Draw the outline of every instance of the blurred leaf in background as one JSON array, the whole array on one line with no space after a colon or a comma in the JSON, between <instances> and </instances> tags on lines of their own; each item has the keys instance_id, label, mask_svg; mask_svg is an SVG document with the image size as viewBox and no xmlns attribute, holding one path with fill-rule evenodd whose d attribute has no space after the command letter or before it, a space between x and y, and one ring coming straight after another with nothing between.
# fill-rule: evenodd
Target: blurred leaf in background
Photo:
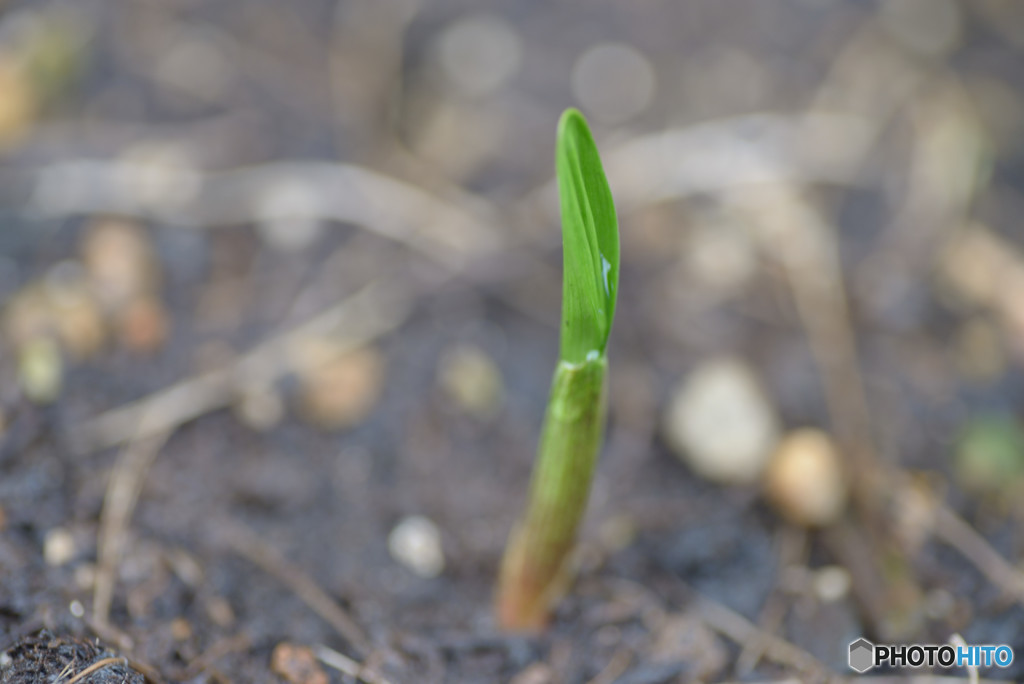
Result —
<instances>
[{"instance_id":1,"label":"blurred leaf in background","mask_svg":"<svg viewBox=\"0 0 1024 684\"><path fill-rule=\"evenodd\" d=\"M955 454L955 471L958 482L967 490L981 495L990 494L1005 496L1010 495L1024 477L1024 433L1019 422L1011 416L996 414L982 414L969 421L965 426L960 436Z\"/></svg>"}]
</instances>

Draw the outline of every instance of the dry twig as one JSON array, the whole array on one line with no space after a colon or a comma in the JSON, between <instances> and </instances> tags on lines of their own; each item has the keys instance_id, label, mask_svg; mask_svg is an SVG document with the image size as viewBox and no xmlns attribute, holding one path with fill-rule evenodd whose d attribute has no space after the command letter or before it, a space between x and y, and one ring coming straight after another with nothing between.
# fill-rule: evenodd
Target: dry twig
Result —
<instances>
[{"instance_id":1,"label":"dry twig","mask_svg":"<svg viewBox=\"0 0 1024 684\"><path fill-rule=\"evenodd\" d=\"M937 537L960 552L964 558L972 564L994 585L1020 605L1024 605L1024 574L1012 565L981 536L978 532L946 505L940 502L936 504L933 521L934 531Z\"/></svg>"},{"instance_id":2,"label":"dry twig","mask_svg":"<svg viewBox=\"0 0 1024 684\"><path fill-rule=\"evenodd\" d=\"M619 677L625 673L631 662L633 657L632 653L626 648L619 648L615 652L610 660L604 668L593 678L587 684L612 684L619 679Z\"/></svg>"},{"instance_id":3,"label":"dry twig","mask_svg":"<svg viewBox=\"0 0 1024 684\"><path fill-rule=\"evenodd\" d=\"M410 292L396 283L372 282L355 294L307 323L263 343L227 367L189 378L157 392L80 424L72 433L73 448L84 453L117 445L136 436L149 437L161 432L170 432L185 423L230 404L237 392L252 382L271 382L285 372L290 355L302 341L312 336L334 333L341 341L341 347L353 348L376 338L397 327L407 316L411 302Z\"/></svg>"},{"instance_id":4,"label":"dry twig","mask_svg":"<svg viewBox=\"0 0 1024 684\"><path fill-rule=\"evenodd\" d=\"M118 568L124 548L129 523L151 464L168 437L166 432L154 432L148 436L133 440L124 448L110 477L105 495L98 538L98 562L93 597L93 618L101 625L107 625ZM144 434L150 430L146 420L154 414L146 413L139 425L139 433Z\"/></svg>"},{"instance_id":5,"label":"dry twig","mask_svg":"<svg viewBox=\"0 0 1024 684\"><path fill-rule=\"evenodd\" d=\"M316 645L315 650L316 657L324 664L367 684L390 684L389 680L371 670L365 668L356 661L341 653L322 645Z\"/></svg>"},{"instance_id":6,"label":"dry twig","mask_svg":"<svg viewBox=\"0 0 1024 684\"><path fill-rule=\"evenodd\" d=\"M82 680L89 675L103 668L114 665L121 665L128 666L128 662L126 658L120 657L109 657L98 661L81 671L72 678L68 680L66 684L74 684Z\"/></svg>"},{"instance_id":7,"label":"dry twig","mask_svg":"<svg viewBox=\"0 0 1024 684\"><path fill-rule=\"evenodd\" d=\"M763 646L764 655L774 662L791 667L826 681L842 681L829 668L809 653L780 637L764 632L741 615L717 602L701 597L695 603L696 612L710 628L741 645L758 639Z\"/></svg>"},{"instance_id":8,"label":"dry twig","mask_svg":"<svg viewBox=\"0 0 1024 684\"><path fill-rule=\"evenodd\" d=\"M361 655L365 656L371 650L370 641L363 630L340 605L307 574L287 561L272 547L261 540L246 528L236 524L227 524L222 531L224 540L235 551L280 581L305 603L315 613L323 619Z\"/></svg>"}]
</instances>

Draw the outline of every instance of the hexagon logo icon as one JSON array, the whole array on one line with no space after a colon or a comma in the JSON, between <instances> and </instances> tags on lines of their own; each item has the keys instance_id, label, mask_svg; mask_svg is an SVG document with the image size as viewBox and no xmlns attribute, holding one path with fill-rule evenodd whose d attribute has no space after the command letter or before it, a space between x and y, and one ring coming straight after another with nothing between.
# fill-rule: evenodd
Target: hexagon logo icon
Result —
<instances>
[{"instance_id":1,"label":"hexagon logo icon","mask_svg":"<svg viewBox=\"0 0 1024 684\"><path fill-rule=\"evenodd\" d=\"M872 668L874 659L874 645L864 638L860 638L850 643L848 661L850 667L858 673L863 673Z\"/></svg>"}]
</instances>

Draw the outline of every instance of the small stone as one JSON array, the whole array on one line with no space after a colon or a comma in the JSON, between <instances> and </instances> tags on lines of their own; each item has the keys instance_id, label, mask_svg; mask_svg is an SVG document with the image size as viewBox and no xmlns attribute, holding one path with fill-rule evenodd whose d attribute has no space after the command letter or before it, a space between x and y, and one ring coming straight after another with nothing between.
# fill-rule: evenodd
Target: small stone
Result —
<instances>
[{"instance_id":1,"label":"small stone","mask_svg":"<svg viewBox=\"0 0 1024 684\"><path fill-rule=\"evenodd\" d=\"M556 681L554 671L549 665L542 663L534 663L529 666L517 674L510 680L510 684L552 684Z\"/></svg>"},{"instance_id":2,"label":"small stone","mask_svg":"<svg viewBox=\"0 0 1024 684\"><path fill-rule=\"evenodd\" d=\"M491 358L482 350L473 346L458 346L445 353L441 360L438 376L439 383L444 391L463 411L481 419L487 419L493 417L500 407L503 393L503 383L500 370Z\"/></svg>"},{"instance_id":3,"label":"small stone","mask_svg":"<svg viewBox=\"0 0 1024 684\"><path fill-rule=\"evenodd\" d=\"M388 541L389 551L393 559L420 577L431 578L438 576L442 572L445 564L440 532L436 525L426 517L414 515L402 519L389 534Z\"/></svg>"},{"instance_id":4,"label":"small stone","mask_svg":"<svg viewBox=\"0 0 1024 684\"><path fill-rule=\"evenodd\" d=\"M764 468L778 439L778 429L775 415L753 374L743 362L730 358L721 358L701 365L675 390L664 417L664 429L668 443L698 475L722 484L748 484L756 481Z\"/></svg>"},{"instance_id":5,"label":"small stone","mask_svg":"<svg viewBox=\"0 0 1024 684\"><path fill-rule=\"evenodd\" d=\"M513 26L498 16L480 15L459 20L447 29L439 39L439 51L440 63L446 77L462 93L471 97L484 96L501 88L519 69L522 59L522 43Z\"/></svg>"},{"instance_id":6,"label":"small stone","mask_svg":"<svg viewBox=\"0 0 1024 684\"><path fill-rule=\"evenodd\" d=\"M317 660L313 652L309 647L296 645L286 642L281 642L275 646L271 658L271 670L291 684L329 684L329 679Z\"/></svg>"},{"instance_id":7,"label":"small stone","mask_svg":"<svg viewBox=\"0 0 1024 684\"><path fill-rule=\"evenodd\" d=\"M647 58L631 46L619 43L601 43L589 49L578 58L573 67L571 77L572 92L585 111L596 119L608 124L620 124L642 112L650 105L655 91L655 77L654 70Z\"/></svg>"},{"instance_id":8,"label":"small stone","mask_svg":"<svg viewBox=\"0 0 1024 684\"><path fill-rule=\"evenodd\" d=\"M107 311L118 311L140 295L154 290L159 279L159 274L148 237L141 226L123 219L97 219L87 228L81 248L82 259L96 295Z\"/></svg>"},{"instance_id":9,"label":"small stone","mask_svg":"<svg viewBox=\"0 0 1024 684\"><path fill-rule=\"evenodd\" d=\"M43 554L45 561L48 565L58 567L66 564L74 558L77 552L74 538L71 532L61 527L57 527L48 531L44 539Z\"/></svg>"},{"instance_id":10,"label":"small stone","mask_svg":"<svg viewBox=\"0 0 1024 684\"><path fill-rule=\"evenodd\" d=\"M813 580L814 592L823 603L833 603L847 596L850 590L852 582L849 572L844 567L833 565L820 568L814 573Z\"/></svg>"},{"instance_id":11,"label":"small stone","mask_svg":"<svg viewBox=\"0 0 1024 684\"><path fill-rule=\"evenodd\" d=\"M80 601L76 600L72 600L69 605L69 611L72 616L76 618L82 618L85 614L85 609L83 605Z\"/></svg>"},{"instance_id":12,"label":"small stone","mask_svg":"<svg viewBox=\"0 0 1024 684\"><path fill-rule=\"evenodd\" d=\"M19 351L18 360L18 374L20 384L27 398L38 404L52 403L60 394L63 378L63 362L58 345L50 337L37 337L22 346Z\"/></svg>"},{"instance_id":13,"label":"small stone","mask_svg":"<svg viewBox=\"0 0 1024 684\"><path fill-rule=\"evenodd\" d=\"M817 429L799 429L787 435L775 452L765 477L765 488L767 497L780 513L791 522L803 526L825 526L832 523L842 514L847 499L846 484L840 456L829 436Z\"/></svg>"},{"instance_id":14,"label":"small stone","mask_svg":"<svg viewBox=\"0 0 1024 684\"><path fill-rule=\"evenodd\" d=\"M180 642L186 641L192 637L193 631L191 625L186 619L179 617L172 619L170 625L170 629L172 637L175 641Z\"/></svg>"},{"instance_id":15,"label":"small stone","mask_svg":"<svg viewBox=\"0 0 1024 684\"><path fill-rule=\"evenodd\" d=\"M221 596L212 596L205 603L205 610L207 615L213 623L222 628L227 628L233 625L236 619L235 614L229 602Z\"/></svg>"},{"instance_id":16,"label":"small stone","mask_svg":"<svg viewBox=\"0 0 1024 684\"><path fill-rule=\"evenodd\" d=\"M331 351L327 349L328 359L321 364L313 361L300 370L302 385L302 412L309 421L325 429L337 430L350 428L365 420L376 404L382 388L385 364L383 355L373 347L365 347L331 356Z\"/></svg>"},{"instance_id":17,"label":"small stone","mask_svg":"<svg viewBox=\"0 0 1024 684\"><path fill-rule=\"evenodd\" d=\"M135 298L123 308L118 318L118 336L123 346L130 351L142 354L152 354L162 347L168 335L170 325L167 313L162 303L155 297L147 295Z\"/></svg>"}]
</instances>

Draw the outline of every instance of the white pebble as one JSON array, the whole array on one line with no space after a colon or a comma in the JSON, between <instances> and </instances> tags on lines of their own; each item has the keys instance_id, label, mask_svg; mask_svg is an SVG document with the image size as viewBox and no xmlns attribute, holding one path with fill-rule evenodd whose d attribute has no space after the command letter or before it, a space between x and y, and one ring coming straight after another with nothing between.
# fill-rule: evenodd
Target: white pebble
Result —
<instances>
[{"instance_id":1,"label":"white pebble","mask_svg":"<svg viewBox=\"0 0 1024 684\"><path fill-rule=\"evenodd\" d=\"M835 521L841 515L846 503L846 484L839 454L828 435L816 429L802 429L795 431L786 437L779 446L766 473L765 484L767 497L785 518L796 524L804 526L825 526Z\"/></svg>"},{"instance_id":2,"label":"white pebble","mask_svg":"<svg viewBox=\"0 0 1024 684\"><path fill-rule=\"evenodd\" d=\"M73 559L76 553L76 545L73 535L66 528L56 527L47 532L44 541L43 553L45 562L51 566L60 566L64 565Z\"/></svg>"},{"instance_id":3,"label":"white pebble","mask_svg":"<svg viewBox=\"0 0 1024 684\"><path fill-rule=\"evenodd\" d=\"M80 601L76 600L72 600L69 605L69 611L73 617L80 618L84 616L85 612L84 606Z\"/></svg>"},{"instance_id":4,"label":"white pebble","mask_svg":"<svg viewBox=\"0 0 1024 684\"><path fill-rule=\"evenodd\" d=\"M823 603L833 603L847 596L850 590L852 581L849 573L844 567L832 565L823 567L817 570L814 575L813 584L816 595Z\"/></svg>"},{"instance_id":5,"label":"white pebble","mask_svg":"<svg viewBox=\"0 0 1024 684\"><path fill-rule=\"evenodd\" d=\"M434 523L425 517L413 515L402 519L391 532L388 539L389 551L393 559L420 577L429 578L438 576L444 568L444 557L442 548L440 531Z\"/></svg>"},{"instance_id":6,"label":"white pebble","mask_svg":"<svg viewBox=\"0 0 1024 684\"><path fill-rule=\"evenodd\" d=\"M439 41L439 57L445 75L457 89L469 96L479 97L496 91L518 72L522 59L522 45L519 36L504 19L487 15L460 20L445 31Z\"/></svg>"},{"instance_id":7,"label":"white pebble","mask_svg":"<svg viewBox=\"0 0 1024 684\"><path fill-rule=\"evenodd\" d=\"M601 43L587 50L575 61L571 76L571 89L586 113L607 124L619 124L644 111L650 104L655 91L655 77L654 70L647 58L629 45L617 43Z\"/></svg>"},{"instance_id":8,"label":"white pebble","mask_svg":"<svg viewBox=\"0 0 1024 684\"><path fill-rule=\"evenodd\" d=\"M745 484L755 482L762 472L777 441L778 433L776 418L756 379L746 365L737 359L721 358L704 364L692 373L675 391L664 418L664 428L667 440L685 462L698 474L710 480L725 484Z\"/></svg>"}]
</instances>

